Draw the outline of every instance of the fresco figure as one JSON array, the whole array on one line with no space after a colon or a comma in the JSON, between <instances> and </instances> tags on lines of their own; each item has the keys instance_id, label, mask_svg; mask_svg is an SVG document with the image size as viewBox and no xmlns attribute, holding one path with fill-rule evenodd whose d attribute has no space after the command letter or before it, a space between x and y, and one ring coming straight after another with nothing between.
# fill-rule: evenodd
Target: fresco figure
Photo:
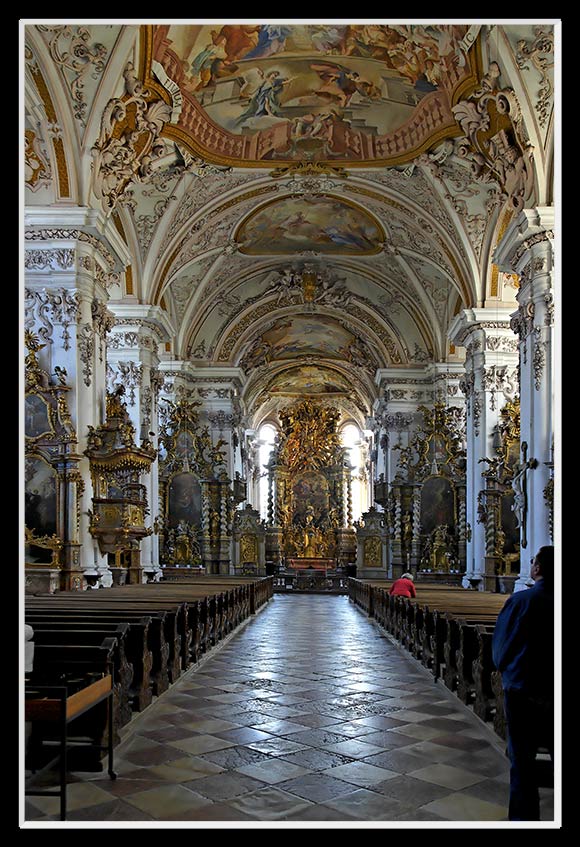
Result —
<instances>
[{"instance_id":1,"label":"fresco figure","mask_svg":"<svg viewBox=\"0 0 580 847\"><path fill-rule=\"evenodd\" d=\"M287 36L291 33L292 29L288 26L270 25L265 25L260 28L257 45L244 57L247 59L264 58L280 52L284 49Z\"/></svg>"},{"instance_id":2,"label":"fresco figure","mask_svg":"<svg viewBox=\"0 0 580 847\"><path fill-rule=\"evenodd\" d=\"M193 60L191 64L191 79L194 92L201 89L213 83L219 74L219 70L226 56L225 44L226 40L224 35L212 30L211 33L211 41Z\"/></svg>"},{"instance_id":3,"label":"fresco figure","mask_svg":"<svg viewBox=\"0 0 580 847\"><path fill-rule=\"evenodd\" d=\"M250 118L254 118L264 116L269 116L278 117L282 115L280 108L279 97L284 87L290 80L286 78L282 78L278 70L269 71L264 77L262 70L259 75L263 77L263 80L251 98L248 108L241 114L235 123L239 124Z\"/></svg>"}]
</instances>

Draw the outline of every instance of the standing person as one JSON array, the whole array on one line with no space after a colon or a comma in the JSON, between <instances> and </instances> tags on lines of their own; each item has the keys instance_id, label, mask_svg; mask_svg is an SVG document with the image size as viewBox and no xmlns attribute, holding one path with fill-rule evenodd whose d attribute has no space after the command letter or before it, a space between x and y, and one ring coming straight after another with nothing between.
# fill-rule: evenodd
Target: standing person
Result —
<instances>
[{"instance_id":1,"label":"standing person","mask_svg":"<svg viewBox=\"0 0 580 847\"><path fill-rule=\"evenodd\" d=\"M509 820L540 820L537 768L535 758L539 747L547 747L553 762L554 731L554 605L553 589L554 546L542 546L532 560L531 577L535 583L532 588L515 593L508 598L497 619L492 642L493 662L502 675L508 736L508 754L511 763L510 780Z\"/></svg>"},{"instance_id":2,"label":"standing person","mask_svg":"<svg viewBox=\"0 0 580 847\"><path fill-rule=\"evenodd\" d=\"M403 573L399 579L395 580L390 589L388 594L416 598L416 592L414 584L414 576L410 573Z\"/></svg>"}]
</instances>

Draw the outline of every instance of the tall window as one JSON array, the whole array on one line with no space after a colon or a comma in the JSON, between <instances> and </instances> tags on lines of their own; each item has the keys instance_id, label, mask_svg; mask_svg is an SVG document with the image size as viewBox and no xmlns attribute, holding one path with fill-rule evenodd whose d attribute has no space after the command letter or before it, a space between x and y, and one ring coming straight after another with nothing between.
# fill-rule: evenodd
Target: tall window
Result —
<instances>
[{"instance_id":1,"label":"tall window","mask_svg":"<svg viewBox=\"0 0 580 847\"><path fill-rule=\"evenodd\" d=\"M367 494L364 479L364 468L363 464L364 460L362 449L362 435L360 430L355 424L347 424L341 430L341 439L343 446L347 447L348 451L347 455L349 462L352 467L351 471L352 481L351 485L352 499L352 514L353 520L359 520L367 505Z\"/></svg>"},{"instance_id":2,"label":"tall window","mask_svg":"<svg viewBox=\"0 0 580 847\"><path fill-rule=\"evenodd\" d=\"M267 520L268 514L268 473L264 466L269 461L277 432L276 428L270 424L263 424L259 430L259 470L260 474L259 483L259 503L260 517Z\"/></svg>"}]
</instances>

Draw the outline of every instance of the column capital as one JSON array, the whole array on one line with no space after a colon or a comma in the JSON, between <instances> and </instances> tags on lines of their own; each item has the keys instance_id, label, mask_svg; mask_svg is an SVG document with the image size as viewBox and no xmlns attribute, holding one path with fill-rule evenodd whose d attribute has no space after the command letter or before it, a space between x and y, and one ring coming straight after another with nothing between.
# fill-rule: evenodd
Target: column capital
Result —
<instances>
[{"instance_id":1,"label":"column capital","mask_svg":"<svg viewBox=\"0 0 580 847\"><path fill-rule=\"evenodd\" d=\"M501 271L508 273L516 273L520 275L532 256L543 250L550 249L554 238L555 212L554 207L540 207L533 209L524 209L509 225L503 237L495 249L493 259Z\"/></svg>"},{"instance_id":2,"label":"column capital","mask_svg":"<svg viewBox=\"0 0 580 847\"><path fill-rule=\"evenodd\" d=\"M155 338L157 343L162 343L170 340L174 333L174 328L170 318L165 310L158 306L146 304L109 302L108 307L115 317L115 325L112 331L129 333L131 329L143 336Z\"/></svg>"},{"instance_id":3,"label":"column capital","mask_svg":"<svg viewBox=\"0 0 580 847\"><path fill-rule=\"evenodd\" d=\"M491 308L470 308L464 309L453 319L448 332L448 336L453 343L467 347L471 343L479 341L482 350L487 349L493 350L504 349L508 352L511 348L499 339L509 340L514 335L509 325L513 314L513 306L498 306ZM498 339L496 343L491 339ZM517 350L514 345L513 351Z\"/></svg>"}]
</instances>

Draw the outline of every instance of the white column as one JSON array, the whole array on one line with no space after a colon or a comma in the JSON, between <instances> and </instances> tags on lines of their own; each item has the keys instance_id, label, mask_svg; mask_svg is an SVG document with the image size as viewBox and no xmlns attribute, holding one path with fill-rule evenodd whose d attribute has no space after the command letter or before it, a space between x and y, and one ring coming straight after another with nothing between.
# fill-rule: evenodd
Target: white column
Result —
<instances>
[{"instance_id":1,"label":"white column","mask_svg":"<svg viewBox=\"0 0 580 847\"><path fill-rule=\"evenodd\" d=\"M466 309L456 316L448 332L451 342L466 347L465 376L462 387L467 400L467 420L466 519L471 531L467 533L466 558L466 571L463 581L464 587L481 584L485 573L485 527L477 521L477 496L484 486L481 474L489 466L481 460L494 457L493 438L501 410L507 399L514 399L518 392L517 375L517 341L510 327L511 308L498 306L491 309Z\"/></svg>"},{"instance_id":2,"label":"white column","mask_svg":"<svg viewBox=\"0 0 580 847\"><path fill-rule=\"evenodd\" d=\"M554 403L553 294L554 261L553 242L554 211L552 206L523 211L511 224L498 247L494 259L502 271L519 274L520 286L517 296L519 307L511 322L519 337L521 395L520 406L521 441L528 444L527 459L538 463L528 470L526 476L527 494L526 545L522 550L522 566L516 590L530 584L530 560L542 545L552 545L549 528L549 513L543 494L550 477L546 462L550 462L554 433Z\"/></svg>"},{"instance_id":3,"label":"white column","mask_svg":"<svg viewBox=\"0 0 580 847\"><path fill-rule=\"evenodd\" d=\"M159 366L159 349L170 337L170 326L165 312L158 307L146 305L111 303L110 307L115 317L115 325L110 334L107 347L107 379L109 392L115 385L123 384L125 388L124 398L131 421L135 428L137 446L147 440L157 447L158 429L158 395L160 383ZM150 577L159 571L159 542L156 533L142 539L140 546L142 572ZM145 523L152 525L158 514L159 482L158 462L154 461L143 479L150 513Z\"/></svg>"},{"instance_id":4,"label":"white column","mask_svg":"<svg viewBox=\"0 0 580 847\"><path fill-rule=\"evenodd\" d=\"M88 511L92 506L92 483L88 459L83 455L89 427L102 423L104 410L105 372L104 342L108 326L108 313L105 306L111 267L105 263L102 243L76 229L27 230L25 296L25 326L34 330L47 343L44 360L51 374L57 367L66 371L64 382L73 388L67 398L72 422L77 434L78 453L82 456L78 466L83 488L80 505L78 540L81 546L78 565L85 578L83 587L100 579L103 585L111 584L106 557L100 553L97 543L90 533Z\"/></svg>"}]
</instances>

